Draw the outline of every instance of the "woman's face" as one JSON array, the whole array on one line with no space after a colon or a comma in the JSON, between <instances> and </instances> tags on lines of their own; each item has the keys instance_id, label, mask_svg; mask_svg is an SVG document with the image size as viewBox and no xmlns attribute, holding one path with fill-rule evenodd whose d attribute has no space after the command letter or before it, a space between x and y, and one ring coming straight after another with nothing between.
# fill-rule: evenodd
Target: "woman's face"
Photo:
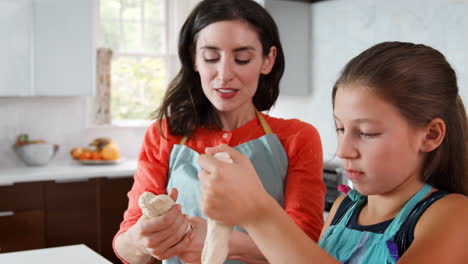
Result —
<instances>
[{"instance_id":1,"label":"woman's face","mask_svg":"<svg viewBox=\"0 0 468 264\"><path fill-rule=\"evenodd\" d=\"M273 65L276 54L276 48L272 47L268 56L263 56L262 46L256 31L252 26L245 22L236 20L230 21L221 21L210 24L200 31L196 42L195 69L199 74L203 91L209 100L217 110L223 113L241 113L252 111L254 106L252 100L258 86L260 74L269 74Z\"/></svg>"},{"instance_id":2,"label":"woman's face","mask_svg":"<svg viewBox=\"0 0 468 264\"><path fill-rule=\"evenodd\" d=\"M413 126L403 117L396 107L377 95L368 88L359 84L353 83L338 88L335 99L334 113L338 136L337 156L341 158L348 177L353 183L357 190L366 195L390 193L405 186L413 186L421 183L420 177L422 172L423 157L421 147L425 134L424 129Z\"/></svg>"}]
</instances>

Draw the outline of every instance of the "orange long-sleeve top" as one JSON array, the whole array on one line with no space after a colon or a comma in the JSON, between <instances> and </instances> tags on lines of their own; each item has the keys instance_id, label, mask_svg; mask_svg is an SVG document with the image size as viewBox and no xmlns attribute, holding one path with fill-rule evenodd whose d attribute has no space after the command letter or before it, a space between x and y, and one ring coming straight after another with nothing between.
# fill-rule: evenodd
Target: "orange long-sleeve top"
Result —
<instances>
[{"instance_id":1,"label":"orange long-sleeve top","mask_svg":"<svg viewBox=\"0 0 468 264\"><path fill-rule=\"evenodd\" d=\"M279 139L287 154L289 165L286 178L284 207L287 213L310 238L317 241L323 225L323 214L326 189L322 176L323 164L322 146L318 132L312 125L296 119L281 119L262 114L275 134ZM161 134L159 123L155 122L146 132L139 157L137 170L134 176L134 183L132 189L128 192L129 203L119 230L116 236L132 227L142 214L141 210L138 205L138 199L142 192L148 191L158 194L165 194L168 177L170 153L174 144L179 144L182 137L171 135L168 130L167 125L163 121L162 130L164 138ZM202 128L197 129L192 137L187 141L186 146L200 153L204 153L205 148L225 144L232 147L263 136L265 133L256 117L244 125L232 131L215 130Z\"/></svg>"}]
</instances>

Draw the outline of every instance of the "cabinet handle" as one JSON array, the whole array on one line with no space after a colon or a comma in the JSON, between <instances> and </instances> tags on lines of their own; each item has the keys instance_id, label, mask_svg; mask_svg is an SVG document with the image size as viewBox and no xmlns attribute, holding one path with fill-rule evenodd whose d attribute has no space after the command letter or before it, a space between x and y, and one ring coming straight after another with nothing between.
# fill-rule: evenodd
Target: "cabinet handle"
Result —
<instances>
[{"instance_id":1,"label":"cabinet handle","mask_svg":"<svg viewBox=\"0 0 468 264\"><path fill-rule=\"evenodd\" d=\"M0 212L0 217L3 217L10 216L14 215L14 212L12 211L4 211Z\"/></svg>"}]
</instances>

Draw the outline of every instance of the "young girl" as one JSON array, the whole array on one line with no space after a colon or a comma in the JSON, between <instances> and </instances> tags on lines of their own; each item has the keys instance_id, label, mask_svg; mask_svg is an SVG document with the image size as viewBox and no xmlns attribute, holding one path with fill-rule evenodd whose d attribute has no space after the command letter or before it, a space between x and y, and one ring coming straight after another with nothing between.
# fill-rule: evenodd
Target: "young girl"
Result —
<instances>
[{"instance_id":1,"label":"young girl","mask_svg":"<svg viewBox=\"0 0 468 264\"><path fill-rule=\"evenodd\" d=\"M114 249L123 261L133 263L146 263L153 258L164 259L163 263L199 263L206 233L206 220L199 207L200 191L199 187L197 157L208 147L224 143L235 148L250 158L267 192L277 201L300 228L313 240L318 240L323 223L325 188L322 178L322 154L320 138L314 127L298 120L287 120L271 117L258 111L270 110L279 95L279 83L284 70L284 57L276 24L265 9L252 0L205 0L200 2L190 14L181 30L179 40L179 55L182 65L180 72L169 86L157 115L158 120L148 130L145 136L132 189L128 193L129 205L124 215L124 219L114 241ZM266 263L265 258L244 230L238 228L233 233L229 242L229 260L225 263ZM171 197L179 203L161 217L145 219L138 205L138 197L147 190L156 194L170 193L172 189ZM193 230L186 234L189 223Z\"/></svg>"},{"instance_id":2,"label":"young girl","mask_svg":"<svg viewBox=\"0 0 468 264\"><path fill-rule=\"evenodd\" d=\"M338 136L337 156L341 158L348 177L356 188L335 201L323 230L318 245L305 236L264 191L247 158L226 146L210 148L197 160L203 169L199 174L202 184L202 209L208 217L224 222L243 226L271 263L467 263L466 239L468 235L467 162L467 118L464 106L458 92L455 73L441 53L428 46L397 42L385 42L372 47L353 59L347 64L335 85L332 93L335 122ZM236 164L223 164L209 156L220 151L228 152Z\"/></svg>"}]
</instances>

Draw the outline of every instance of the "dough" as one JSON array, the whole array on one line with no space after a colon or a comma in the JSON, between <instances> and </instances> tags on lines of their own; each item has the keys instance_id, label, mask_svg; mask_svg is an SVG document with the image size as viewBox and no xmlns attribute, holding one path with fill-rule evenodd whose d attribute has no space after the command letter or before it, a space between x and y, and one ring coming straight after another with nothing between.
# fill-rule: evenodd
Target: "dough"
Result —
<instances>
[{"instance_id":1,"label":"dough","mask_svg":"<svg viewBox=\"0 0 468 264\"><path fill-rule=\"evenodd\" d=\"M228 244L234 226L224 224L220 222L215 221L208 218L207 221L207 235L204 244L202 255L202 264L222 264L226 260L228 253L229 249ZM228 153L223 152L219 152L214 155L214 157L225 162L229 163L233 163L233 162Z\"/></svg>"}]
</instances>

